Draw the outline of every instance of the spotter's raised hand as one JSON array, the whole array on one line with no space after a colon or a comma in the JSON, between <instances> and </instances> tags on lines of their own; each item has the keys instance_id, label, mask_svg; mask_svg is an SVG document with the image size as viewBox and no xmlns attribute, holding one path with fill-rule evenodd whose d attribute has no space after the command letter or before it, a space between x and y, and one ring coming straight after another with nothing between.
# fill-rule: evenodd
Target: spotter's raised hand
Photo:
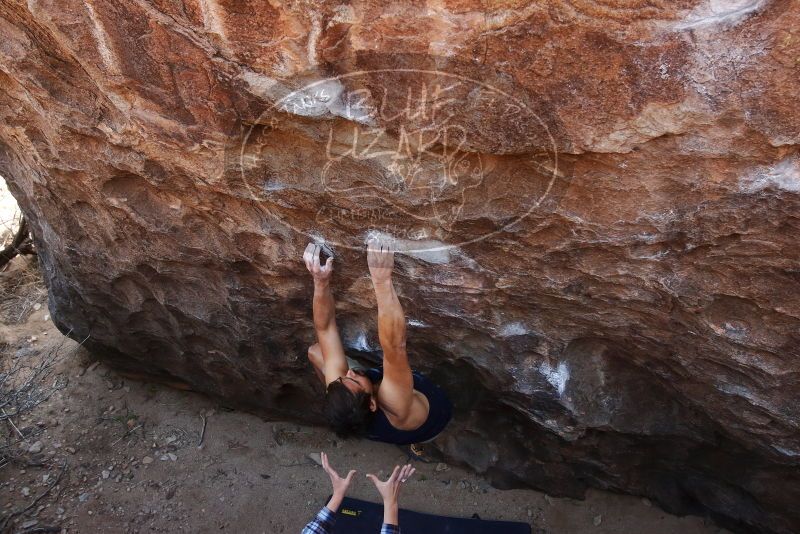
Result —
<instances>
[{"instance_id":1,"label":"spotter's raised hand","mask_svg":"<svg viewBox=\"0 0 800 534\"><path fill-rule=\"evenodd\" d=\"M322 451L320 454L323 469L328 475L331 481L333 494L344 496L346 493L351 483L356 472L356 470L350 470L346 476L342 477L330 466L327 455Z\"/></svg>"},{"instance_id":2,"label":"spotter's raised hand","mask_svg":"<svg viewBox=\"0 0 800 534\"><path fill-rule=\"evenodd\" d=\"M366 474L367 478L371 480L384 501L385 505L387 503L395 504L398 500L398 497L401 486L404 483L414 474L415 470L409 463L401 467L396 465L390 477L386 481L382 481L372 474Z\"/></svg>"}]
</instances>

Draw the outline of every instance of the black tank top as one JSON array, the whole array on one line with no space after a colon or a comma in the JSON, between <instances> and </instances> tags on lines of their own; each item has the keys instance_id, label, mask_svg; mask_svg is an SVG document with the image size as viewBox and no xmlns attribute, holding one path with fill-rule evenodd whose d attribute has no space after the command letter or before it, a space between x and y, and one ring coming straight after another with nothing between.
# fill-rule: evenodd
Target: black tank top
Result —
<instances>
[{"instance_id":1,"label":"black tank top","mask_svg":"<svg viewBox=\"0 0 800 534\"><path fill-rule=\"evenodd\" d=\"M402 445L407 445L424 442L432 439L442 432L449 422L452 416L452 406L444 391L427 378L416 372L412 372L414 389L425 395L429 403L429 411L428 418L419 428L410 431L400 430L392 426L385 413L379 407L369 427L367 437L372 440ZM380 382L383 377L383 368L372 368L366 370L367 377L374 383Z\"/></svg>"}]
</instances>

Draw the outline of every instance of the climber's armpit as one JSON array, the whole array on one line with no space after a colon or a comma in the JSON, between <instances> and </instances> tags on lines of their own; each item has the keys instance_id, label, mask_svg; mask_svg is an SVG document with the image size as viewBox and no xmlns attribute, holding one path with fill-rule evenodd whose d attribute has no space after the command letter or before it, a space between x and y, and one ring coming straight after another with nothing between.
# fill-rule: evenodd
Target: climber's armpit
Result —
<instances>
[{"instance_id":1,"label":"climber's armpit","mask_svg":"<svg viewBox=\"0 0 800 534\"><path fill-rule=\"evenodd\" d=\"M324 365L323 370L326 386L333 381L346 374L349 369L338 329L334 323L325 330L316 330L317 338L322 352Z\"/></svg>"}]
</instances>

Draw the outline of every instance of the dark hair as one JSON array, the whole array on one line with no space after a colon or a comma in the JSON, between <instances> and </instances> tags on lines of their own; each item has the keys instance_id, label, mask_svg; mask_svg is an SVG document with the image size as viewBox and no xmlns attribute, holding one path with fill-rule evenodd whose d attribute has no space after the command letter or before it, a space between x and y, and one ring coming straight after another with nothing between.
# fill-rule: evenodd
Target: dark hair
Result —
<instances>
[{"instance_id":1,"label":"dark hair","mask_svg":"<svg viewBox=\"0 0 800 534\"><path fill-rule=\"evenodd\" d=\"M365 436L370 423L374 415L370 408L371 395L363 391L353 393L339 381L328 384L323 410L324 415L330 426L340 438L357 437Z\"/></svg>"}]
</instances>

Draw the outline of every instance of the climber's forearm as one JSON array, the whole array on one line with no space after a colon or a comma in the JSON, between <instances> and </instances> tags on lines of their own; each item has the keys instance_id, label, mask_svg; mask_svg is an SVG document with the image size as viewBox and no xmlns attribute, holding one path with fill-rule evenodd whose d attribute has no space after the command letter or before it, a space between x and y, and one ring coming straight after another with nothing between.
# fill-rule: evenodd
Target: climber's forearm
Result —
<instances>
[{"instance_id":1,"label":"climber's forearm","mask_svg":"<svg viewBox=\"0 0 800 534\"><path fill-rule=\"evenodd\" d=\"M406 321L404 312L392 282L393 259L394 255L392 245L372 238L368 243L368 262L378 308L378 332L380 344L383 351L383 378L379 397L384 405L402 422L410 415L414 398L413 377L406 349Z\"/></svg>"},{"instance_id":2,"label":"climber's forearm","mask_svg":"<svg viewBox=\"0 0 800 534\"><path fill-rule=\"evenodd\" d=\"M326 385L346 374L348 370L346 358L335 320L335 304L328 280L314 280L313 317L317 340L320 346L323 361L321 370L324 376L324 381Z\"/></svg>"},{"instance_id":3,"label":"climber's forearm","mask_svg":"<svg viewBox=\"0 0 800 534\"><path fill-rule=\"evenodd\" d=\"M323 281L315 280L314 285L313 310L313 318L315 330L320 331L325 331L335 325L335 303L330 286L329 281Z\"/></svg>"},{"instance_id":4,"label":"climber's forearm","mask_svg":"<svg viewBox=\"0 0 800 534\"><path fill-rule=\"evenodd\" d=\"M384 356L390 358L397 355L407 358L405 351L406 343L406 321L403 309L393 286L391 279L383 281L373 281L378 307L378 326L379 340L384 352Z\"/></svg>"}]
</instances>

